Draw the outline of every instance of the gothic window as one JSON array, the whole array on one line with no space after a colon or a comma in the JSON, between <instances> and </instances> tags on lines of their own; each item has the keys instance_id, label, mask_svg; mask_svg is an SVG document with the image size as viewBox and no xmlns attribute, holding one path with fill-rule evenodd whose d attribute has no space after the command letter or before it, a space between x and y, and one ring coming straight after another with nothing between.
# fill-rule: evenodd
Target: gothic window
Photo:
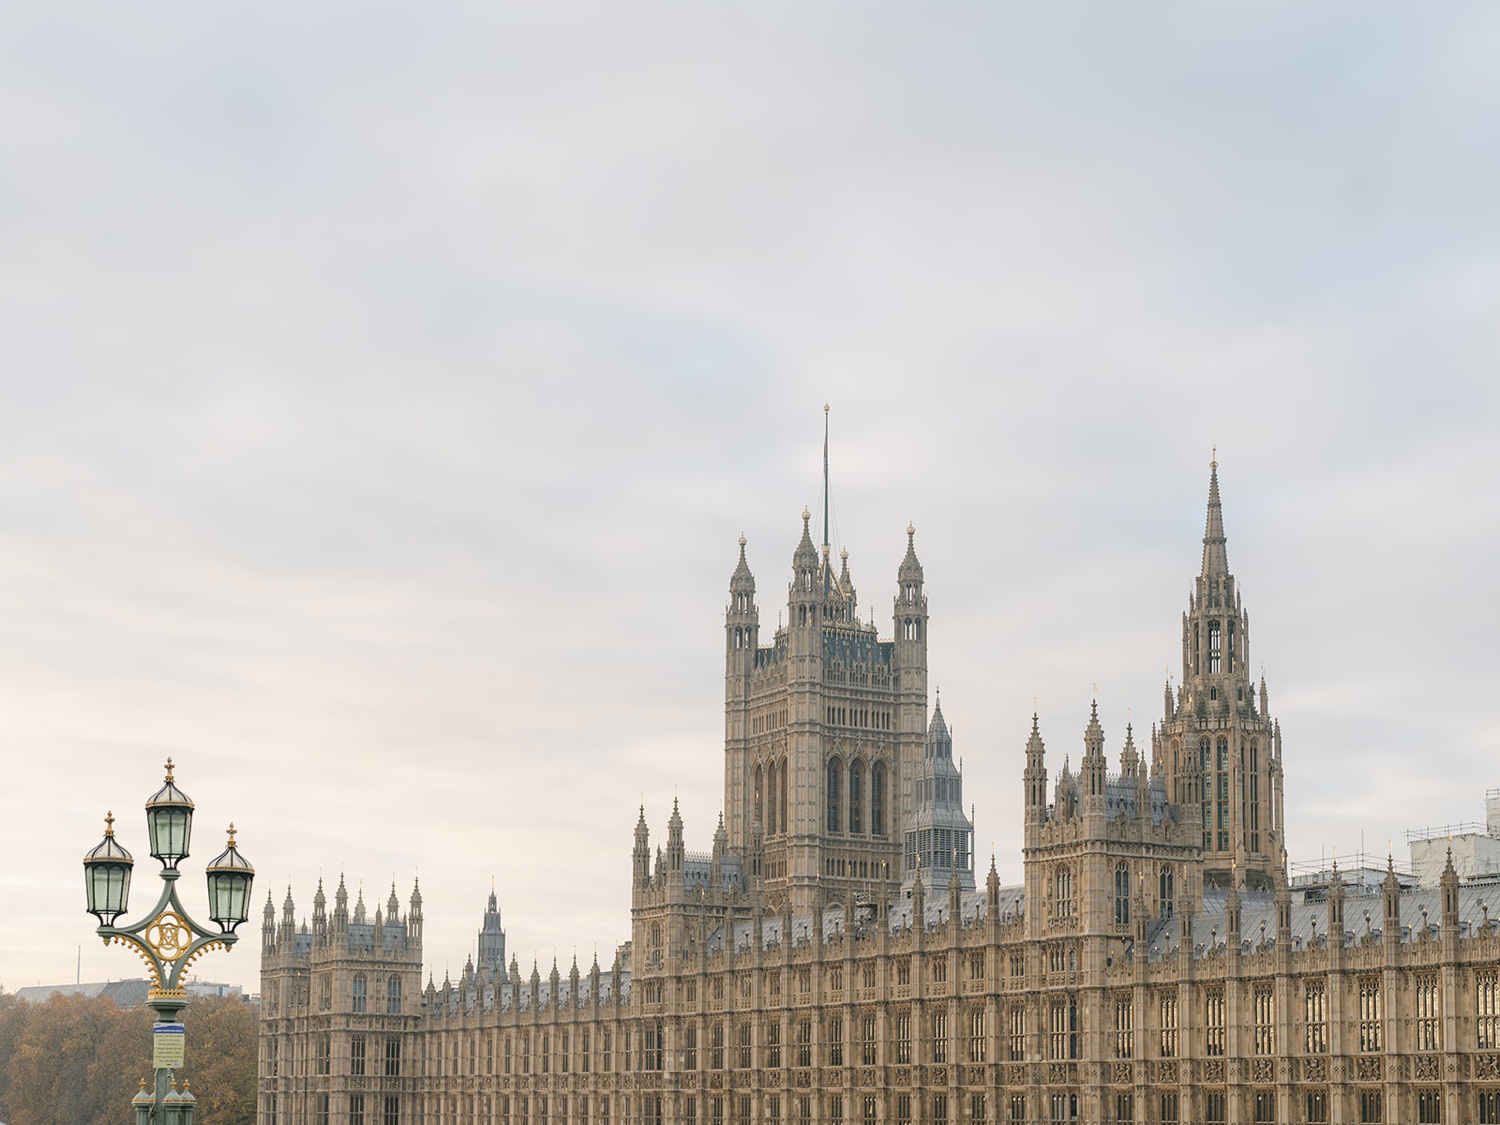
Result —
<instances>
[{"instance_id":1,"label":"gothic window","mask_svg":"<svg viewBox=\"0 0 1500 1125\"><path fill-rule=\"evenodd\" d=\"M1128 996L1116 996L1114 1006L1114 1049L1115 1057L1121 1059L1131 1059L1133 1052L1133 1000Z\"/></svg>"},{"instance_id":2,"label":"gothic window","mask_svg":"<svg viewBox=\"0 0 1500 1125\"><path fill-rule=\"evenodd\" d=\"M762 765L757 763L754 770L753 781L753 797L754 819L762 824L769 831L766 825L766 814L764 808L764 773Z\"/></svg>"},{"instance_id":3,"label":"gothic window","mask_svg":"<svg viewBox=\"0 0 1500 1125\"><path fill-rule=\"evenodd\" d=\"M839 760L835 758L829 761L827 769L827 810L826 823L828 832L835 833L841 831L842 818L841 809L842 768Z\"/></svg>"},{"instance_id":4,"label":"gothic window","mask_svg":"<svg viewBox=\"0 0 1500 1125\"><path fill-rule=\"evenodd\" d=\"M1236 637L1235 622L1231 617L1227 624L1226 670L1233 673L1235 666L1235 641Z\"/></svg>"},{"instance_id":5,"label":"gothic window","mask_svg":"<svg viewBox=\"0 0 1500 1125\"><path fill-rule=\"evenodd\" d=\"M812 1025L810 1020L805 1019L799 1022L797 1030L797 1067L811 1067L812 1041Z\"/></svg>"},{"instance_id":6,"label":"gothic window","mask_svg":"<svg viewBox=\"0 0 1500 1125\"><path fill-rule=\"evenodd\" d=\"M389 1036L386 1041L385 1048L384 1073L386 1077L396 1077L400 1075L401 1053L401 1040L395 1036Z\"/></svg>"},{"instance_id":7,"label":"gothic window","mask_svg":"<svg viewBox=\"0 0 1500 1125\"><path fill-rule=\"evenodd\" d=\"M834 1017L829 1020L827 1027L828 1045L828 1058L830 1066L839 1067L843 1065L843 1021L841 1017Z\"/></svg>"},{"instance_id":8,"label":"gothic window","mask_svg":"<svg viewBox=\"0 0 1500 1125\"><path fill-rule=\"evenodd\" d=\"M886 768L884 762L875 762L871 769L870 800L870 831L873 836L884 837L886 833L885 793L886 787Z\"/></svg>"},{"instance_id":9,"label":"gothic window","mask_svg":"<svg viewBox=\"0 0 1500 1125\"><path fill-rule=\"evenodd\" d=\"M1476 980L1476 1028L1477 1036L1476 1047L1481 1050L1494 1050L1500 1047L1500 975L1494 972L1478 973ZM1494 1119L1500 1124L1500 1115Z\"/></svg>"},{"instance_id":10,"label":"gothic window","mask_svg":"<svg viewBox=\"0 0 1500 1125\"><path fill-rule=\"evenodd\" d=\"M768 1068L774 1069L781 1067L781 1026L779 1022L770 1022L766 1028L767 1064Z\"/></svg>"},{"instance_id":11,"label":"gothic window","mask_svg":"<svg viewBox=\"0 0 1500 1125\"><path fill-rule=\"evenodd\" d=\"M1326 993L1324 983L1320 981L1312 981L1306 985L1304 999L1305 1030L1304 1043L1305 1053L1320 1054L1326 1051L1328 1042L1327 1025Z\"/></svg>"},{"instance_id":12,"label":"gothic window","mask_svg":"<svg viewBox=\"0 0 1500 1125\"><path fill-rule=\"evenodd\" d=\"M353 977L352 996L352 1010L356 1013L362 1013L366 1011L367 1003L367 979L365 973L358 973Z\"/></svg>"},{"instance_id":13,"label":"gothic window","mask_svg":"<svg viewBox=\"0 0 1500 1125\"><path fill-rule=\"evenodd\" d=\"M1173 916L1175 899L1174 876L1171 867L1163 866L1159 874L1159 889L1160 911L1162 917L1167 918Z\"/></svg>"},{"instance_id":14,"label":"gothic window","mask_svg":"<svg viewBox=\"0 0 1500 1125\"><path fill-rule=\"evenodd\" d=\"M1417 1023L1417 1051L1436 1051L1441 1049L1442 1043L1440 1020L1438 981L1436 975L1419 975L1416 984Z\"/></svg>"},{"instance_id":15,"label":"gothic window","mask_svg":"<svg viewBox=\"0 0 1500 1125\"><path fill-rule=\"evenodd\" d=\"M1215 674L1221 672L1221 628L1219 622L1215 621L1208 624L1209 651L1209 674Z\"/></svg>"},{"instance_id":16,"label":"gothic window","mask_svg":"<svg viewBox=\"0 0 1500 1125\"><path fill-rule=\"evenodd\" d=\"M1011 1061L1025 1061L1025 1019L1026 1009L1022 1004L1017 1004L1010 1007L1009 1014L1008 1048Z\"/></svg>"},{"instance_id":17,"label":"gothic window","mask_svg":"<svg viewBox=\"0 0 1500 1125\"><path fill-rule=\"evenodd\" d=\"M1128 866L1121 862L1115 869L1115 895L1114 918L1116 926L1128 925L1130 921L1130 913L1129 900L1130 883Z\"/></svg>"},{"instance_id":18,"label":"gothic window","mask_svg":"<svg viewBox=\"0 0 1500 1125\"><path fill-rule=\"evenodd\" d=\"M684 1030L684 1069L688 1071L696 1071L698 1064L698 1030L696 1025L690 1024Z\"/></svg>"},{"instance_id":19,"label":"gothic window","mask_svg":"<svg viewBox=\"0 0 1500 1125\"><path fill-rule=\"evenodd\" d=\"M1159 999L1159 1053L1161 1058L1175 1058L1177 1054L1178 1037L1177 1016L1177 997L1175 992L1164 992Z\"/></svg>"},{"instance_id":20,"label":"gothic window","mask_svg":"<svg viewBox=\"0 0 1500 1125\"><path fill-rule=\"evenodd\" d=\"M935 1064L944 1064L947 1060L947 1011L942 1009L932 1012L931 1061Z\"/></svg>"},{"instance_id":21,"label":"gothic window","mask_svg":"<svg viewBox=\"0 0 1500 1125\"><path fill-rule=\"evenodd\" d=\"M904 1011L896 1017L895 1054L895 1061L897 1065L908 1065L911 1061L911 1017L909 1013Z\"/></svg>"},{"instance_id":22,"label":"gothic window","mask_svg":"<svg viewBox=\"0 0 1500 1125\"><path fill-rule=\"evenodd\" d=\"M1379 977L1368 976L1359 978L1358 991L1359 1046L1361 1052L1380 1052L1382 1036L1381 1009L1381 983Z\"/></svg>"},{"instance_id":23,"label":"gothic window","mask_svg":"<svg viewBox=\"0 0 1500 1125\"><path fill-rule=\"evenodd\" d=\"M788 811L788 770L787 763L784 758L780 764L779 774L780 780L779 799L780 803L778 823L782 832L789 832Z\"/></svg>"},{"instance_id":24,"label":"gothic window","mask_svg":"<svg viewBox=\"0 0 1500 1125\"><path fill-rule=\"evenodd\" d=\"M778 832L778 815L779 792L777 763L773 760L769 765L767 771L767 794L765 818L765 829L768 835Z\"/></svg>"},{"instance_id":25,"label":"gothic window","mask_svg":"<svg viewBox=\"0 0 1500 1125\"><path fill-rule=\"evenodd\" d=\"M970 1013L969 1058L970 1063L982 1063L986 1061L986 1024L985 1009L976 1006Z\"/></svg>"},{"instance_id":26,"label":"gothic window","mask_svg":"<svg viewBox=\"0 0 1500 1125\"><path fill-rule=\"evenodd\" d=\"M1225 1052L1225 1024L1226 1006L1224 990L1220 987L1208 989L1206 995L1205 1008L1206 1054L1211 1057L1222 1057Z\"/></svg>"},{"instance_id":27,"label":"gothic window","mask_svg":"<svg viewBox=\"0 0 1500 1125\"><path fill-rule=\"evenodd\" d=\"M857 760L851 764L849 775L849 832L855 835L863 832L864 774L864 764Z\"/></svg>"},{"instance_id":28,"label":"gothic window","mask_svg":"<svg viewBox=\"0 0 1500 1125\"><path fill-rule=\"evenodd\" d=\"M1257 1055L1271 1055L1275 1053L1275 1004L1273 988L1268 983L1255 986L1253 998L1254 1036L1254 1050Z\"/></svg>"},{"instance_id":29,"label":"gothic window","mask_svg":"<svg viewBox=\"0 0 1500 1125\"><path fill-rule=\"evenodd\" d=\"M363 1076L366 1072L366 1041L364 1035L357 1035L351 1038L350 1049L350 1075Z\"/></svg>"},{"instance_id":30,"label":"gothic window","mask_svg":"<svg viewBox=\"0 0 1500 1125\"><path fill-rule=\"evenodd\" d=\"M1062 919L1071 917L1073 913L1073 881L1071 869L1065 866L1056 869L1055 880L1054 913L1057 918Z\"/></svg>"},{"instance_id":31,"label":"gothic window","mask_svg":"<svg viewBox=\"0 0 1500 1125\"><path fill-rule=\"evenodd\" d=\"M401 981L399 976L394 975L388 978L387 987L387 999L386 1010L388 1014L397 1014L401 1013L402 997Z\"/></svg>"}]
</instances>

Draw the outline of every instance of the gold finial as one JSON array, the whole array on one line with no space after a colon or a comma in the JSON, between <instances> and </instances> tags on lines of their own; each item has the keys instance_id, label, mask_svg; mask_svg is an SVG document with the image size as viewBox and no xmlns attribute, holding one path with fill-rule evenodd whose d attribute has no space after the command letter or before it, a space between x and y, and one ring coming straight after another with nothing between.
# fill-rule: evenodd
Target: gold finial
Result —
<instances>
[{"instance_id":1,"label":"gold finial","mask_svg":"<svg viewBox=\"0 0 1500 1125\"><path fill-rule=\"evenodd\" d=\"M828 403L825 401L824 411L825 409L825 415L829 413L830 408Z\"/></svg>"},{"instance_id":2,"label":"gold finial","mask_svg":"<svg viewBox=\"0 0 1500 1125\"><path fill-rule=\"evenodd\" d=\"M142 1077L139 1081L139 1087L143 1092L147 1087L147 1081Z\"/></svg>"},{"instance_id":3,"label":"gold finial","mask_svg":"<svg viewBox=\"0 0 1500 1125\"><path fill-rule=\"evenodd\" d=\"M803 520L806 521L810 519L811 513L805 505L803 510L802 515Z\"/></svg>"},{"instance_id":4,"label":"gold finial","mask_svg":"<svg viewBox=\"0 0 1500 1125\"><path fill-rule=\"evenodd\" d=\"M744 534L742 533L738 541L740 547L743 548L747 545L747 540Z\"/></svg>"},{"instance_id":5,"label":"gold finial","mask_svg":"<svg viewBox=\"0 0 1500 1125\"><path fill-rule=\"evenodd\" d=\"M165 764L165 772L166 770L165 783L172 783L174 780L174 764L172 758L168 757Z\"/></svg>"},{"instance_id":6,"label":"gold finial","mask_svg":"<svg viewBox=\"0 0 1500 1125\"><path fill-rule=\"evenodd\" d=\"M228 836L228 847L232 848L235 847L236 842L235 838L236 834L236 829L234 823L230 822L227 832Z\"/></svg>"},{"instance_id":7,"label":"gold finial","mask_svg":"<svg viewBox=\"0 0 1500 1125\"><path fill-rule=\"evenodd\" d=\"M111 810L107 812L105 820L106 826L106 836L111 838L114 834L113 829L114 818Z\"/></svg>"},{"instance_id":8,"label":"gold finial","mask_svg":"<svg viewBox=\"0 0 1500 1125\"><path fill-rule=\"evenodd\" d=\"M1217 466L1216 449L1216 444L1212 445L1211 465L1211 469L1216 470Z\"/></svg>"},{"instance_id":9,"label":"gold finial","mask_svg":"<svg viewBox=\"0 0 1500 1125\"><path fill-rule=\"evenodd\" d=\"M914 535L915 528L913 523L909 521L908 526L906 530L909 537Z\"/></svg>"}]
</instances>

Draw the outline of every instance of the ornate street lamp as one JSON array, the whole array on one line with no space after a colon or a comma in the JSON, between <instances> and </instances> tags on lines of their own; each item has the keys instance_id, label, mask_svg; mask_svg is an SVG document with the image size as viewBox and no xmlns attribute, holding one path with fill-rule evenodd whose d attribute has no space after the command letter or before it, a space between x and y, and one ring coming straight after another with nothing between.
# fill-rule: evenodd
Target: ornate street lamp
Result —
<instances>
[{"instance_id":1,"label":"ornate street lamp","mask_svg":"<svg viewBox=\"0 0 1500 1125\"><path fill-rule=\"evenodd\" d=\"M188 967L208 949L228 949L237 939L235 929L247 919L254 869L236 848L234 825L229 826L227 847L206 869L211 921L220 929L213 934L189 915L177 897L178 864L188 856L194 804L174 783L172 760L167 759L165 784L147 801L146 812L151 854L161 862L163 887L154 907L135 925L114 925L126 911L133 858L115 838L113 813L107 816L105 838L84 856L87 910L99 919L98 933L105 943L130 946L146 963L153 977L146 1004L154 1011L153 1043L154 1093L143 1089L132 1102L137 1125L191 1125L195 1098L185 1090L177 1092L174 1073L182 1065L184 1040L180 1014L188 1001L182 978Z\"/></svg>"}]
</instances>

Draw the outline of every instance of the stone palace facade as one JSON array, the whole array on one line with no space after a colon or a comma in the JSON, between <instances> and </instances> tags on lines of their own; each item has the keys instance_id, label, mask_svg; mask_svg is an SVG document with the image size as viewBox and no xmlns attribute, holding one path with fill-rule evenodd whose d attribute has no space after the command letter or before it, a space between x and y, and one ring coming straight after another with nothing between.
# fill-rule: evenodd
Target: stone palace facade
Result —
<instances>
[{"instance_id":1,"label":"stone palace facade","mask_svg":"<svg viewBox=\"0 0 1500 1125\"><path fill-rule=\"evenodd\" d=\"M1250 677L1250 624L1228 565L1215 464L1200 569L1182 625L1181 677L1141 749L1129 727L1114 765L1095 711L1077 768L1051 772L1036 717L1024 746L1024 884L977 881L952 738L939 705L928 712L928 605L911 527L897 572L891 637L861 618L847 560L815 545L805 512L781 628L763 642L754 580L742 544L726 611L726 769L723 813L708 853L688 852L676 807L655 852L643 811L634 831L632 932L608 966L524 974L506 946L493 894L471 959L458 979L422 985L422 896L350 909L342 877L330 908L320 883L309 922L298 922L292 897L264 911L258 1120L263 1125L991 1125L1064 1122L1217 1123L1500 1122L1500 929L1486 902L1500 881L1460 881L1450 862L1437 887L1419 888L1392 869L1366 880L1332 869L1290 885L1284 844L1282 744L1265 683Z\"/></svg>"}]
</instances>

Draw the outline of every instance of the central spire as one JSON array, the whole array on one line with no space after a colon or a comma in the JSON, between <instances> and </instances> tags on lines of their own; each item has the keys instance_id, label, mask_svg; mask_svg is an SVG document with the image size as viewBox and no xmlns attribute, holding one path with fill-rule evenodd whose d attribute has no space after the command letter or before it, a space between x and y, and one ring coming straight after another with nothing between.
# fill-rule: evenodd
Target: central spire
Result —
<instances>
[{"instance_id":1,"label":"central spire","mask_svg":"<svg viewBox=\"0 0 1500 1125\"><path fill-rule=\"evenodd\" d=\"M1216 446L1212 460L1205 534L1203 541L1204 549L1202 571L1203 577L1228 574L1226 543L1217 473Z\"/></svg>"}]
</instances>

